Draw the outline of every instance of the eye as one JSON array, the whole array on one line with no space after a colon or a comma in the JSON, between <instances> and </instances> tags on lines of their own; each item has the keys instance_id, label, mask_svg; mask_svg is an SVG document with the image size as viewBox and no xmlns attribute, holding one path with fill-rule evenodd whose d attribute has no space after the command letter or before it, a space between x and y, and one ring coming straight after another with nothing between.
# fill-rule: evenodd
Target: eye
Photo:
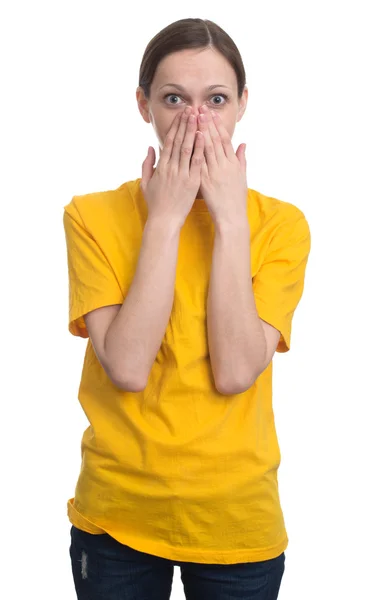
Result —
<instances>
[{"instance_id":1,"label":"eye","mask_svg":"<svg viewBox=\"0 0 378 600\"><path fill-rule=\"evenodd\" d=\"M227 95L222 93L223 94L216 94L211 97L216 98L223 98L224 102L223 103L217 102L211 105L214 106L221 106L226 103L228 102L229 98ZM172 93L164 95L164 99L167 99L168 97L179 98L181 97L176 94ZM177 102L168 102L168 104L174 105L178 105L180 104L176 101Z\"/></svg>"},{"instance_id":2,"label":"eye","mask_svg":"<svg viewBox=\"0 0 378 600\"><path fill-rule=\"evenodd\" d=\"M223 97L225 101L225 102L221 104L222 103L217 102L216 105L222 106L220 105L227 103L229 98L226 94L217 94L213 96L215 97L213 98L218 98Z\"/></svg>"},{"instance_id":3,"label":"eye","mask_svg":"<svg viewBox=\"0 0 378 600\"><path fill-rule=\"evenodd\" d=\"M164 96L164 100L165 99L171 96L171 97L178 98L179 98L179 96L175 94L171 93L172 94L168 94ZM170 102L167 103L172 104L177 104L177 102L172 103Z\"/></svg>"}]
</instances>

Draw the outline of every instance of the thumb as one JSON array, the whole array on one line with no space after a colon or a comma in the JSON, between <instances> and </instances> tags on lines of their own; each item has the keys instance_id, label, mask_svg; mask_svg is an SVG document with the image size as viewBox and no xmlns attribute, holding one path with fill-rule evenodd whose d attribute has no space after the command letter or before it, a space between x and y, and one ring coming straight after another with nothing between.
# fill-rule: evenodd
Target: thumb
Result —
<instances>
[{"instance_id":1,"label":"thumb","mask_svg":"<svg viewBox=\"0 0 378 600\"><path fill-rule=\"evenodd\" d=\"M240 163L244 170L246 170L246 158L245 154L246 148L246 144L241 144L238 148L236 152L236 155Z\"/></svg>"},{"instance_id":2,"label":"thumb","mask_svg":"<svg viewBox=\"0 0 378 600\"><path fill-rule=\"evenodd\" d=\"M152 176L154 172L153 166L155 162L156 157L154 148L149 146L148 149L147 156L142 164L142 182L144 186L147 185Z\"/></svg>"}]
</instances>

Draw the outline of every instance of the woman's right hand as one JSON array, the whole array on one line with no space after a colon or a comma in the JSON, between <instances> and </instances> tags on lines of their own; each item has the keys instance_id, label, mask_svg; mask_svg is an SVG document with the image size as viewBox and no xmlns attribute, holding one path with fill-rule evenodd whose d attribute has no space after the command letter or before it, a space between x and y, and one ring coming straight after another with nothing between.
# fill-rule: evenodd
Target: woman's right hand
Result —
<instances>
[{"instance_id":1,"label":"woman's right hand","mask_svg":"<svg viewBox=\"0 0 378 600\"><path fill-rule=\"evenodd\" d=\"M158 220L162 222L173 222L181 228L194 203L200 184L201 165L204 159L204 138L201 133L197 133L197 120L190 107L176 116L166 136L157 166L153 168L156 159L154 148L149 147L147 156L142 165L142 176L140 185L148 207L148 220ZM192 156L193 146L194 152Z\"/></svg>"}]
</instances>

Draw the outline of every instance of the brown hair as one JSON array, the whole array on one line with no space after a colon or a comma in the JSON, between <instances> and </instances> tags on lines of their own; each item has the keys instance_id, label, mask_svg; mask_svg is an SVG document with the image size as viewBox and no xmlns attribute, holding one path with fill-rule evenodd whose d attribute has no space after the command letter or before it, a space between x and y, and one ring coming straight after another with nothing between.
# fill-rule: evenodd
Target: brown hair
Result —
<instances>
[{"instance_id":1,"label":"brown hair","mask_svg":"<svg viewBox=\"0 0 378 600\"><path fill-rule=\"evenodd\" d=\"M176 21L164 28L151 39L146 48L143 56L139 72L139 85L143 90L146 98L149 99L151 85L159 62L167 55L177 51L192 48L205 48L212 47L219 51L228 61L234 70L237 78L238 97L241 98L246 82L246 74L241 56L237 47L229 35L219 26L212 21L198 18L188 18Z\"/></svg>"}]
</instances>

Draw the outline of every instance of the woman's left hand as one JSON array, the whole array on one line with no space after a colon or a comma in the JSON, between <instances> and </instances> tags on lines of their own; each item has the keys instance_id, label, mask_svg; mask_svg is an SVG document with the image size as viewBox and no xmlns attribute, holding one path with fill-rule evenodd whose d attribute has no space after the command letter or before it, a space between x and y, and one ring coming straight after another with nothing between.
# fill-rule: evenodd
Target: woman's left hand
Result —
<instances>
[{"instance_id":1,"label":"woman's left hand","mask_svg":"<svg viewBox=\"0 0 378 600\"><path fill-rule=\"evenodd\" d=\"M247 200L248 190L246 176L246 163L245 150L246 144L240 144L235 154L230 137L219 115L216 111L210 111L206 106L200 108L200 114L205 116L204 122L201 116L198 120L198 127L205 139L205 146L204 150L205 158L201 168L201 191L204 199L215 223L237 223L244 222L247 217Z\"/></svg>"}]
</instances>

